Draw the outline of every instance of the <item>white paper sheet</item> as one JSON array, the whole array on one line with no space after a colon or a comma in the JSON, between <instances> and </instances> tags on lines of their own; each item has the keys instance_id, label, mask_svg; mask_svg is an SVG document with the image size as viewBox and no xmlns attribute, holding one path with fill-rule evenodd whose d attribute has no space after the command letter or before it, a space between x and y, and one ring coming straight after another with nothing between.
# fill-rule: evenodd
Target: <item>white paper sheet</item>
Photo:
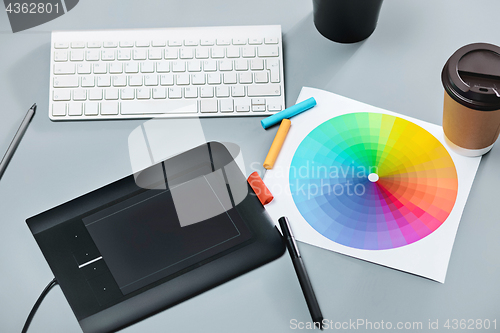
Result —
<instances>
[{"instance_id":1,"label":"white paper sheet","mask_svg":"<svg viewBox=\"0 0 500 333\"><path fill-rule=\"evenodd\" d=\"M340 253L425 277L439 282L444 283L453 245L460 221L481 157L472 158L459 155L447 147L441 126L433 124L385 110L318 89L304 87L299 95L297 103L313 96L318 104L313 108L292 118L292 125L273 169L266 172L264 181L275 198L272 202L266 205L266 209L278 226L277 219L282 216L287 216L297 240ZM435 136L447 149L455 164L458 177L458 192L455 204L446 221L436 230L429 235L411 244L396 248L384 250L367 250L348 247L334 242L322 235L310 226L301 215L294 202L288 187L289 171L292 159L297 148L307 134L322 123L334 117L353 112L377 112L397 116L411 121L425 129Z\"/></svg>"}]
</instances>

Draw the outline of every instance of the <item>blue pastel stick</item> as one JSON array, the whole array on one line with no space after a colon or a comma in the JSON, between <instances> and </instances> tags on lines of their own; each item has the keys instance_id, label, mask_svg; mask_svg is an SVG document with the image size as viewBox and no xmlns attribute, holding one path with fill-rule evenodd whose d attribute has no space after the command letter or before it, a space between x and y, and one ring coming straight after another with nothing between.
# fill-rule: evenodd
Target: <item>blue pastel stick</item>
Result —
<instances>
[{"instance_id":1,"label":"blue pastel stick","mask_svg":"<svg viewBox=\"0 0 500 333\"><path fill-rule=\"evenodd\" d=\"M280 112L261 120L261 123L264 129L266 129L280 122L284 119L288 119L315 106L317 101L312 97L307 99L288 108Z\"/></svg>"}]
</instances>

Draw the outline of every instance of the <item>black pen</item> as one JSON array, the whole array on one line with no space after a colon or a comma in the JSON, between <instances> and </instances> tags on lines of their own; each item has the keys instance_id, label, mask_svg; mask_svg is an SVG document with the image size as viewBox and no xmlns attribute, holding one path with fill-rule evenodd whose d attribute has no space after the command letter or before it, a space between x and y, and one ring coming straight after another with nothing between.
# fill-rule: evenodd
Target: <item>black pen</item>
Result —
<instances>
[{"instance_id":1,"label":"black pen","mask_svg":"<svg viewBox=\"0 0 500 333\"><path fill-rule=\"evenodd\" d=\"M16 149L19 144L21 139L29 124L36 110L36 104L32 104L34 105L29 109L20 126L6 152L0 164L0 178L1 178Z\"/></svg>"},{"instance_id":2,"label":"black pen","mask_svg":"<svg viewBox=\"0 0 500 333\"><path fill-rule=\"evenodd\" d=\"M310 313L314 323L314 326L323 329L322 325L323 317L320 309L313 289L299 251L294 237L287 218L283 216L278 220L286 243L286 246L290 255L295 270L303 293Z\"/></svg>"}]
</instances>

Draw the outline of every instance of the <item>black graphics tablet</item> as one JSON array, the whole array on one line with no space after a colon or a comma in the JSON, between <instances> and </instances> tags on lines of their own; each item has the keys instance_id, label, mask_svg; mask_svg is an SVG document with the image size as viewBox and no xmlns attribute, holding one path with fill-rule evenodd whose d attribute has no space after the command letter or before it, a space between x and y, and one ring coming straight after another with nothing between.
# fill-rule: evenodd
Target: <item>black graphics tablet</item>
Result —
<instances>
[{"instance_id":1,"label":"black graphics tablet","mask_svg":"<svg viewBox=\"0 0 500 333\"><path fill-rule=\"evenodd\" d=\"M27 223L46 259L84 332L109 332L118 330L187 299L281 256L285 249L281 236L250 187L228 150L220 143L210 142L169 159L29 219Z\"/></svg>"}]
</instances>

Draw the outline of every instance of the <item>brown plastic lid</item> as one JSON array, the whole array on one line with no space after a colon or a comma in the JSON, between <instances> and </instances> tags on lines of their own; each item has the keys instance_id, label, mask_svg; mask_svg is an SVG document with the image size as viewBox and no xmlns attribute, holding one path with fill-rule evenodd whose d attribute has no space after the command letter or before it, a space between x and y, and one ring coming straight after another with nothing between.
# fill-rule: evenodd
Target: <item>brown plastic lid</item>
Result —
<instances>
[{"instance_id":1,"label":"brown plastic lid","mask_svg":"<svg viewBox=\"0 0 500 333\"><path fill-rule=\"evenodd\" d=\"M459 49L449 58L444 67L442 73L442 82L445 89L451 98L463 105L476 110L489 111L500 109L500 47L491 44L483 43L473 43L465 46Z\"/></svg>"}]
</instances>

